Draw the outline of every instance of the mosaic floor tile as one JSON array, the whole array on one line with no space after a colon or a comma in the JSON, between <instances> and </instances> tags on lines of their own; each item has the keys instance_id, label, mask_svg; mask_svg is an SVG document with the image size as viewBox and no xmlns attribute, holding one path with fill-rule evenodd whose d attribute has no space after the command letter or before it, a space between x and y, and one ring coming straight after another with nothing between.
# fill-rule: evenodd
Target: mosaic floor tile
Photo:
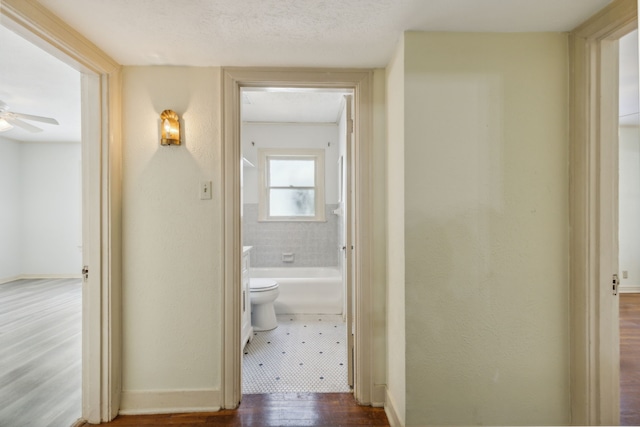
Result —
<instances>
[{"instance_id":1,"label":"mosaic floor tile","mask_svg":"<svg viewBox=\"0 0 640 427\"><path fill-rule=\"evenodd\" d=\"M313 392L317 393L340 392L350 392L347 382L346 328L341 315L278 315L278 327L272 331L255 332L252 341L245 346L243 360L243 394L294 392Z\"/></svg>"}]
</instances>

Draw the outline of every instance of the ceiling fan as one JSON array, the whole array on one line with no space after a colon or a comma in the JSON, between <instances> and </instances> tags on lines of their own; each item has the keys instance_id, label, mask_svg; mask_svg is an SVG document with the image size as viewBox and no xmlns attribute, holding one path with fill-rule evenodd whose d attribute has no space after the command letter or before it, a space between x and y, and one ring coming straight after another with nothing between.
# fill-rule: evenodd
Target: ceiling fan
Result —
<instances>
[{"instance_id":1,"label":"ceiling fan","mask_svg":"<svg viewBox=\"0 0 640 427\"><path fill-rule=\"evenodd\" d=\"M24 120L34 121L56 125L59 125L58 121L52 118L26 114L15 112L10 112L8 105L1 101L0 102L0 132L6 131L12 129L14 125L30 132L34 133L43 131L42 129L26 122Z\"/></svg>"}]
</instances>

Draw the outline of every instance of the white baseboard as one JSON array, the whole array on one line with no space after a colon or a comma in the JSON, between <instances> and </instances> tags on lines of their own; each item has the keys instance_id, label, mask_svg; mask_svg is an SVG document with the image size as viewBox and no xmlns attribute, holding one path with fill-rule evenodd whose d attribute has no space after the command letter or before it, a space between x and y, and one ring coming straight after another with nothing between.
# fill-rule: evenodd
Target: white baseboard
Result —
<instances>
[{"instance_id":1,"label":"white baseboard","mask_svg":"<svg viewBox=\"0 0 640 427\"><path fill-rule=\"evenodd\" d=\"M83 274L24 274L19 276L20 279L81 279Z\"/></svg>"},{"instance_id":2,"label":"white baseboard","mask_svg":"<svg viewBox=\"0 0 640 427\"><path fill-rule=\"evenodd\" d=\"M372 390L371 402L371 406L376 407L384 407L385 404L386 386L385 384L374 384Z\"/></svg>"},{"instance_id":3,"label":"white baseboard","mask_svg":"<svg viewBox=\"0 0 640 427\"><path fill-rule=\"evenodd\" d=\"M15 276L6 278L0 278L0 284L2 284L18 280L48 279L79 279L83 278L81 274L23 274Z\"/></svg>"},{"instance_id":4,"label":"white baseboard","mask_svg":"<svg viewBox=\"0 0 640 427\"><path fill-rule=\"evenodd\" d=\"M220 390L210 389L202 390L174 390L152 391L123 391L122 393L119 414L126 415L160 414L177 413L208 412L213 412L221 410L221 397Z\"/></svg>"},{"instance_id":5,"label":"white baseboard","mask_svg":"<svg viewBox=\"0 0 640 427\"><path fill-rule=\"evenodd\" d=\"M393 399L389 393L387 388L384 394L386 394L384 407L389 423L391 427L404 427L404 424L400 421Z\"/></svg>"},{"instance_id":6,"label":"white baseboard","mask_svg":"<svg viewBox=\"0 0 640 427\"><path fill-rule=\"evenodd\" d=\"M0 279L0 284L8 283L13 281L20 280L21 278L21 276L12 276L14 277L9 277Z\"/></svg>"},{"instance_id":7,"label":"white baseboard","mask_svg":"<svg viewBox=\"0 0 640 427\"><path fill-rule=\"evenodd\" d=\"M620 285L618 289L620 293L640 293L640 285Z\"/></svg>"}]
</instances>

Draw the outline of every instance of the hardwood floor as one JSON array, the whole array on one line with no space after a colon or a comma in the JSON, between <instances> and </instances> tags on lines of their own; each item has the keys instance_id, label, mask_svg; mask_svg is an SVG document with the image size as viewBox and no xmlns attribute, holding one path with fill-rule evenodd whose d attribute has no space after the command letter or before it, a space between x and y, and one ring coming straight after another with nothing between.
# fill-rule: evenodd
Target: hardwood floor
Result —
<instances>
[{"instance_id":1,"label":"hardwood floor","mask_svg":"<svg viewBox=\"0 0 640 427\"><path fill-rule=\"evenodd\" d=\"M368 426L390 426L383 408L377 408L358 406L351 393L276 393L274 394L262 394L244 395L241 406L236 410L225 410L209 413L130 416L119 416L113 421L104 425L124 427L170 425L185 427L224 426L249 426L253 427L286 426L306 427L313 426L340 426L345 427ZM90 424L82 424L77 427L88 427Z\"/></svg>"},{"instance_id":2,"label":"hardwood floor","mask_svg":"<svg viewBox=\"0 0 640 427\"><path fill-rule=\"evenodd\" d=\"M620 419L621 425L640 425L640 294L620 294L620 374L621 398Z\"/></svg>"},{"instance_id":3,"label":"hardwood floor","mask_svg":"<svg viewBox=\"0 0 640 427\"><path fill-rule=\"evenodd\" d=\"M81 301L82 283L80 279L57 279L53 280L20 280L0 285L0 374L0 426L58 427L70 425L81 416Z\"/></svg>"}]
</instances>

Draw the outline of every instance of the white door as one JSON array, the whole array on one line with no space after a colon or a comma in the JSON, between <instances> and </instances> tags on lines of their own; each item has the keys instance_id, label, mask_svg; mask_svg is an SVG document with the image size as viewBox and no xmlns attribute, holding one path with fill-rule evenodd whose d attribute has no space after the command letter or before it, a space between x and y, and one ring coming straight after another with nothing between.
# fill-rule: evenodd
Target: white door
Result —
<instances>
[{"instance_id":1,"label":"white door","mask_svg":"<svg viewBox=\"0 0 640 427\"><path fill-rule=\"evenodd\" d=\"M92 423L96 423L102 421L101 406L101 370L100 357L102 352L101 333L101 271L100 236L101 224L100 211L101 199L100 176L95 171L101 170L100 155L101 128L99 124L101 119L99 106L100 92L99 76L83 74L82 79L82 226L83 289L82 342L83 349L82 380L83 418Z\"/></svg>"},{"instance_id":2,"label":"white door","mask_svg":"<svg viewBox=\"0 0 640 427\"><path fill-rule=\"evenodd\" d=\"M602 80L600 99L601 104L599 137L600 141L599 156L601 174L599 178L599 228L598 239L600 247L599 271L600 337L598 350L602 358L600 391L602 398L600 409L600 422L615 425L619 424L619 299L617 295L619 255L618 240L618 220L619 216L618 189L619 170L618 161L619 152L618 145L619 120L618 113L618 81L619 69L618 39L603 40L600 48ZM612 362L606 361L608 354Z\"/></svg>"},{"instance_id":3,"label":"white door","mask_svg":"<svg viewBox=\"0 0 640 427\"><path fill-rule=\"evenodd\" d=\"M348 383L352 388L354 384L354 341L355 327L354 320L355 304L354 295L355 273L354 263L355 259L354 235L355 229L353 208L355 205L354 200L355 194L352 176L354 158L353 151L353 122L352 99L352 95L345 95L346 111L346 124L345 128L346 134L346 156L343 167L345 180L344 185L345 192L344 196L345 202L345 267L346 317L347 345L348 371Z\"/></svg>"}]
</instances>

